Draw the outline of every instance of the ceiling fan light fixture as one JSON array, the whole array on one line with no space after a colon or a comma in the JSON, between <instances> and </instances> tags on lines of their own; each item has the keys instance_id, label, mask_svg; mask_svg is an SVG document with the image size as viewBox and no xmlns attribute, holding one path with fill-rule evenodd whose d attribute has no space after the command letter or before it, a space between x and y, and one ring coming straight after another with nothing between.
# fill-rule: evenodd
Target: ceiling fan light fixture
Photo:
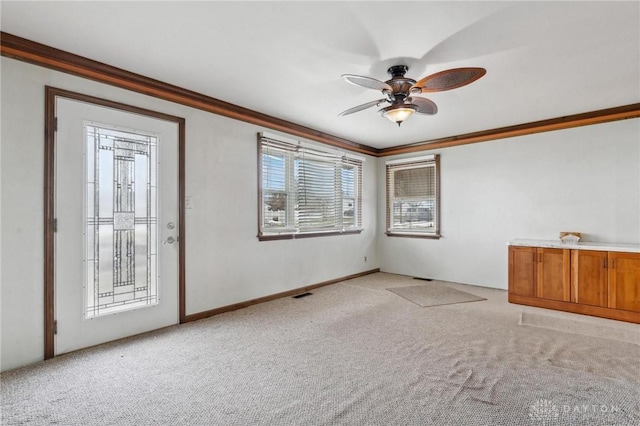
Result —
<instances>
[{"instance_id":1,"label":"ceiling fan light fixture","mask_svg":"<svg viewBox=\"0 0 640 426\"><path fill-rule=\"evenodd\" d=\"M398 105L392 105L388 107L382 108L379 112L381 115L387 118L391 121L398 124L398 126L415 112L418 110L417 106L412 104L402 104Z\"/></svg>"}]
</instances>

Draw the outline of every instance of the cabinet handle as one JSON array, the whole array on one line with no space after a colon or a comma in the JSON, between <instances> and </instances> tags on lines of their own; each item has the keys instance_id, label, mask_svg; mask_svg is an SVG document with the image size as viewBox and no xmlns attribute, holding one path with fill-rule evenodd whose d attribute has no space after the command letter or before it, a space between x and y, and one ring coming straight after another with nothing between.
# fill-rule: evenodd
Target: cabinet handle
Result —
<instances>
[{"instance_id":1,"label":"cabinet handle","mask_svg":"<svg viewBox=\"0 0 640 426\"><path fill-rule=\"evenodd\" d=\"M604 258L602 260L602 267L603 269L607 269L607 260L608 259Z\"/></svg>"}]
</instances>

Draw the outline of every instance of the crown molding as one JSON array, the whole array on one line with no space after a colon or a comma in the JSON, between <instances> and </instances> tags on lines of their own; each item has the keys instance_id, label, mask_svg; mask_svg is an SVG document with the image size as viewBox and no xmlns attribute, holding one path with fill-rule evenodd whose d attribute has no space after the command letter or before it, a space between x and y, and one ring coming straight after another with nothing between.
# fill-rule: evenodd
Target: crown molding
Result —
<instances>
[{"instance_id":1,"label":"crown molding","mask_svg":"<svg viewBox=\"0 0 640 426\"><path fill-rule=\"evenodd\" d=\"M340 148L376 156L378 149L325 133L214 98L173 85L137 74L80 56L0 31L0 54L4 56L118 87L209 112L219 115L297 136Z\"/></svg>"},{"instance_id":2,"label":"crown molding","mask_svg":"<svg viewBox=\"0 0 640 426\"><path fill-rule=\"evenodd\" d=\"M596 124L640 117L640 102L623 106L599 110L549 119L465 134L420 142L412 144L393 147L378 150L378 156L386 156L432 150L513 137Z\"/></svg>"},{"instance_id":3,"label":"crown molding","mask_svg":"<svg viewBox=\"0 0 640 426\"><path fill-rule=\"evenodd\" d=\"M239 106L167 83L137 74L7 33L0 31L0 55L122 88L223 116L347 150L380 157L439 149L506 138L640 117L640 103L633 104L527 123L418 142L410 144L380 149L335 136Z\"/></svg>"}]
</instances>

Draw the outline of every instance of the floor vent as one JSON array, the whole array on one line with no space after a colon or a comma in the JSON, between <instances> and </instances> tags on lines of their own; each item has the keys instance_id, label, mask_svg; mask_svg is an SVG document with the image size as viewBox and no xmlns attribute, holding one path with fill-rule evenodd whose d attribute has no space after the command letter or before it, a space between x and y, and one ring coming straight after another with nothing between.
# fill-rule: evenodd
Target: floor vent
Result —
<instances>
[{"instance_id":1,"label":"floor vent","mask_svg":"<svg viewBox=\"0 0 640 426\"><path fill-rule=\"evenodd\" d=\"M295 298L297 298L295 299L301 298L312 295L312 293L308 292L300 294L292 297Z\"/></svg>"}]
</instances>

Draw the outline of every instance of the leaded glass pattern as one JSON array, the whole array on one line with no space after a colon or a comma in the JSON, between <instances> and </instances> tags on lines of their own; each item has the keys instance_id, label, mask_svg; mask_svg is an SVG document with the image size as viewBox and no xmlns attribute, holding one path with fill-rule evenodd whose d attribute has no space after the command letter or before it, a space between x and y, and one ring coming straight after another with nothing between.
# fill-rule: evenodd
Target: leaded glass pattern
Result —
<instances>
[{"instance_id":1,"label":"leaded glass pattern","mask_svg":"<svg viewBox=\"0 0 640 426\"><path fill-rule=\"evenodd\" d=\"M157 254L157 136L109 128L101 125L86 124L86 239L86 254L85 317L89 318L125 310L158 304Z\"/></svg>"}]
</instances>

